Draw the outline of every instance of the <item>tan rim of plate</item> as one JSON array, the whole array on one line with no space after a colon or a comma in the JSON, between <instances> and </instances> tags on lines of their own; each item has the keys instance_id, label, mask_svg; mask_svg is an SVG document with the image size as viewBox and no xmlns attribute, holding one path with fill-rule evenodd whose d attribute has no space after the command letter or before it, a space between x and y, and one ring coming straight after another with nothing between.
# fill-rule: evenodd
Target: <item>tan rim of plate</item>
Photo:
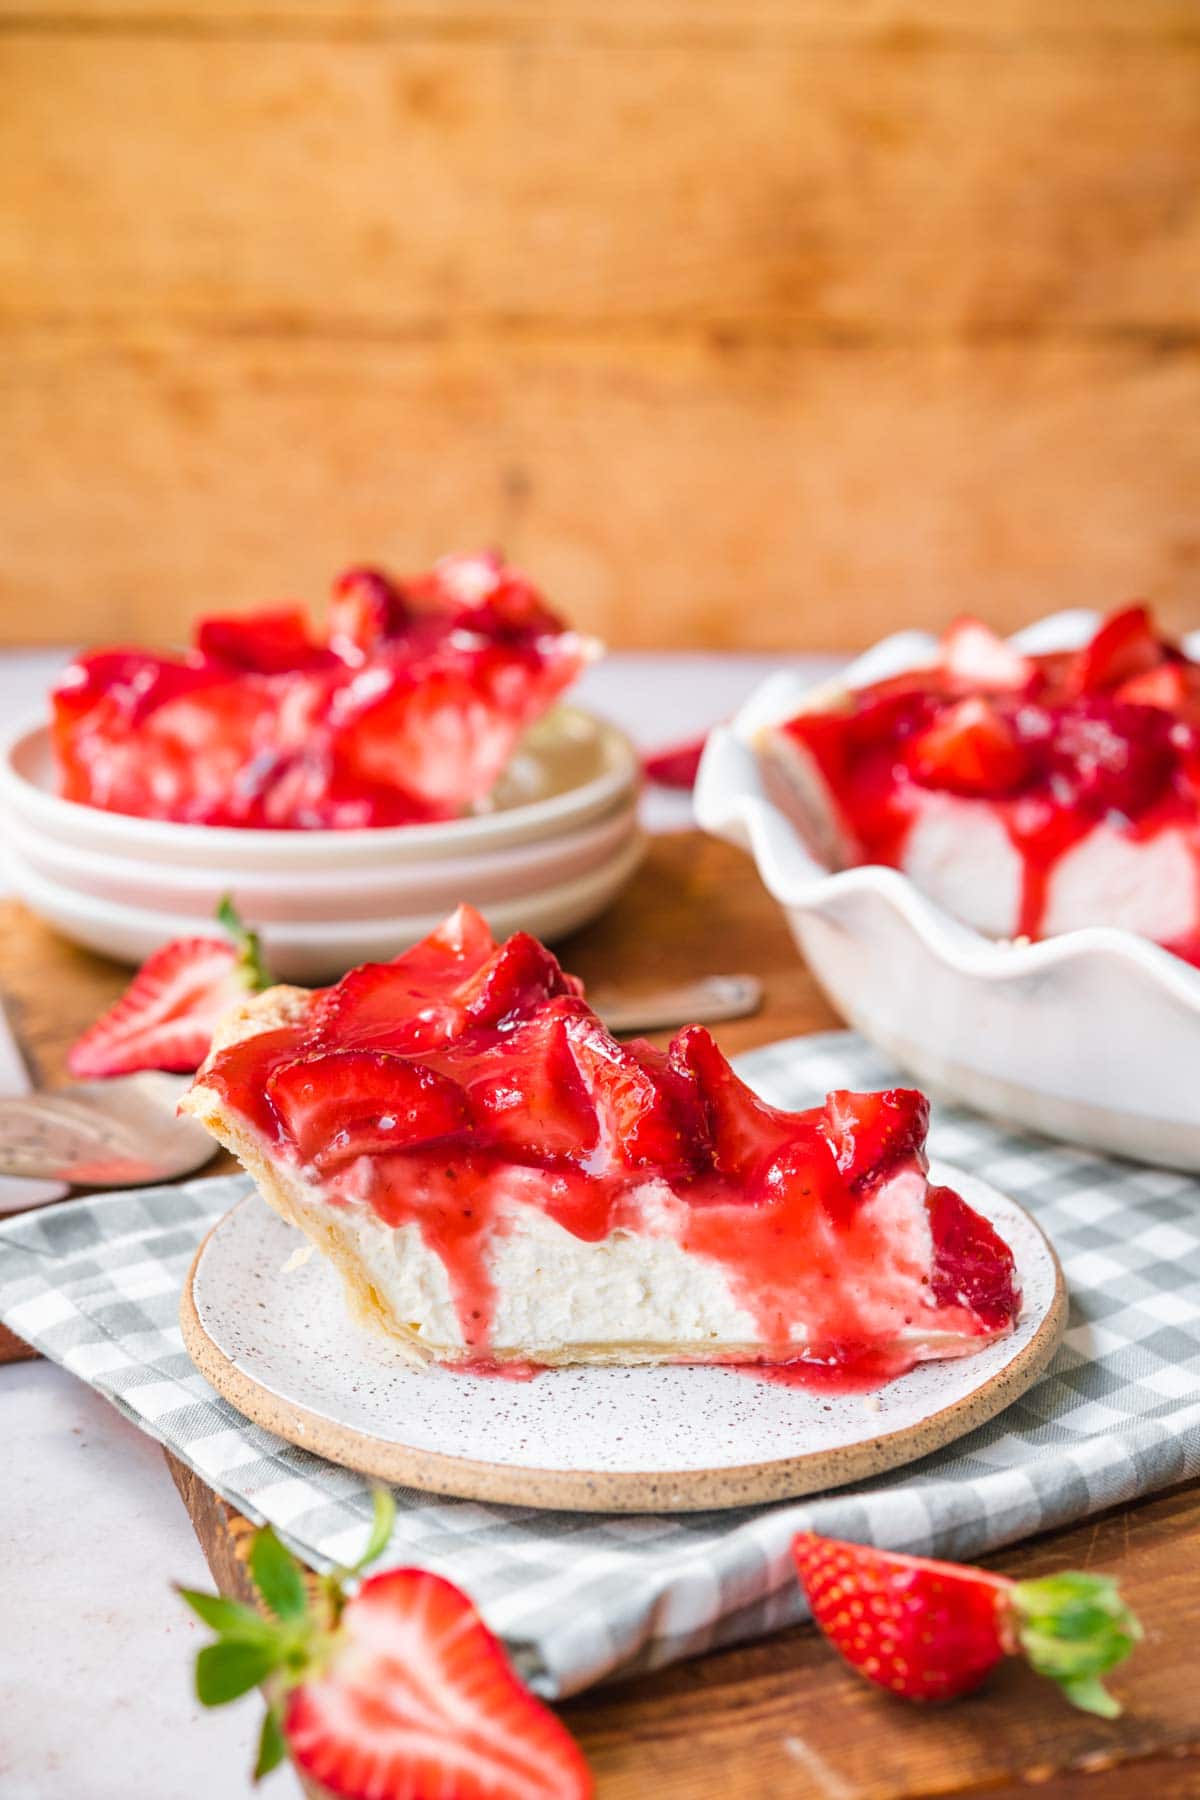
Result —
<instances>
[{"instance_id":1,"label":"tan rim of plate","mask_svg":"<svg viewBox=\"0 0 1200 1800\"><path fill-rule=\"evenodd\" d=\"M1025 1392L1046 1368L1064 1336L1068 1293L1057 1254L1035 1220L1055 1270L1055 1292L1037 1331L1016 1357L978 1390L930 1414L926 1419L856 1444L740 1466L672 1472L558 1470L521 1467L415 1449L350 1428L273 1393L230 1360L209 1335L196 1309L193 1286L197 1269L218 1220L196 1251L181 1295L180 1320L185 1346L198 1370L220 1394L253 1423L302 1448L370 1477L437 1495L554 1510L643 1513L725 1509L802 1497L873 1477L926 1456L990 1420Z\"/></svg>"}]
</instances>

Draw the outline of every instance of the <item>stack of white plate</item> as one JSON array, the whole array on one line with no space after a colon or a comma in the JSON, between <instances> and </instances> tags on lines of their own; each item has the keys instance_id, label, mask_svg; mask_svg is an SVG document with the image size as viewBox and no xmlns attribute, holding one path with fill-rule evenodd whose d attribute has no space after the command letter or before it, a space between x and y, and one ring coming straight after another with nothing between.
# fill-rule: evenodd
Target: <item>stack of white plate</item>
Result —
<instances>
[{"instance_id":1,"label":"stack of white plate","mask_svg":"<svg viewBox=\"0 0 1200 1800\"><path fill-rule=\"evenodd\" d=\"M443 824L347 831L262 831L175 824L107 812L59 798L48 729L42 724L17 731L0 752L0 810L4 873L31 909L73 941L127 961L140 961L169 938L210 928L217 901L228 892L245 920L260 930L269 967L282 979L312 982L334 978L361 961L388 959L431 929L462 900L483 910L498 936L520 928L552 941L595 917L629 879L644 850L638 822L639 761L632 743L615 727L578 709L561 706L530 731L485 806L468 817Z\"/></svg>"}]
</instances>

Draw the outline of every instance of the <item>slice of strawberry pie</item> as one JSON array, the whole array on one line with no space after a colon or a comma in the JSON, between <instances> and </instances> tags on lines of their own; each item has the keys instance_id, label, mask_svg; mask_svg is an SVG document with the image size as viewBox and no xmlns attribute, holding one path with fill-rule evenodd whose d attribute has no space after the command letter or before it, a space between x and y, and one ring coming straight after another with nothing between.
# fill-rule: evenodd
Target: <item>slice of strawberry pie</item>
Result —
<instances>
[{"instance_id":1,"label":"slice of strawberry pie","mask_svg":"<svg viewBox=\"0 0 1200 1800\"><path fill-rule=\"evenodd\" d=\"M119 649L88 652L66 670L53 693L53 739L64 797L108 810L177 822L257 828L359 828L451 819L486 798L526 730L574 679L597 646L565 628L526 578L491 555L445 557L428 575L398 582L373 569L353 569L336 583L323 635L311 632L301 612L290 610L200 620L192 649L180 656Z\"/></svg>"},{"instance_id":2,"label":"slice of strawberry pie","mask_svg":"<svg viewBox=\"0 0 1200 1800\"><path fill-rule=\"evenodd\" d=\"M830 695L760 735L759 746L771 792L833 868L874 862L896 867L955 916L990 936L1044 938L1089 925L1119 926L1154 940L1192 961L1200 961L1200 666L1156 630L1145 608L1136 605L1108 617L1079 650L1025 655L977 621L961 619L946 633L929 662L867 686Z\"/></svg>"},{"instance_id":3,"label":"slice of strawberry pie","mask_svg":"<svg viewBox=\"0 0 1200 1800\"><path fill-rule=\"evenodd\" d=\"M266 1200L338 1265L355 1312L414 1358L453 1364L699 1361L828 1364L890 1376L924 1359L969 1353L1012 1328L1020 1302L1012 1254L990 1225L950 1189L928 1184L924 1145L929 1108L919 1092L832 1093L822 1107L795 1114L767 1105L737 1078L706 1029L685 1028L665 1051L612 1038L549 951L523 932L497 947L483 918L464 906L431 936L392 963L363 966L319 993L277 987L246 1001L227 1017L184 1105L244 1162Z\"/></svg>"}]
</instances>

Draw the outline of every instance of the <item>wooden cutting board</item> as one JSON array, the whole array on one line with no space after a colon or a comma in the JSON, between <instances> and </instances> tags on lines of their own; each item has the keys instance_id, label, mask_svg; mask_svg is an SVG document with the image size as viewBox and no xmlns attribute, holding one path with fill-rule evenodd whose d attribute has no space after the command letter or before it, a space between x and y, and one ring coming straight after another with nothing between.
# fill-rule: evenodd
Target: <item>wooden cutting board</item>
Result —
<instances>
[{"instance_id":1,"label":"wooden cutting board","mask_svg":"<svg viewBox=\"0 0 1200 1800\"><path fill-rule=\"evenodd\" d=\"M846 1671L809 1626L601 1689L562 1708L596 1774L600 1800L790 1800L917 1800L917 1796L981 1796L1001 1800L1047 1791L1064 1800L1120 1800L1153 1785L1156 1800L1195 1800L1200 1793L1200 1484L1196 1483L1010 1550L989 1562L1023 1579L1071 1566L1115 1573L1147 1629L1146 1642L1113 1683L1127 1709L1112 1724L1071 1711L1050 1687L1015 1665L1005 1668L982 1694L945 1710L905 1708ZM711 840L689 833L657 839L632 886L602 920L561 947L564 960L591 985L650 986L707 973L749 970L764 982L765 1004L759 1016L718 1028L721 1044L730 1054L783 1036L831 1027L839 1023L798 958L782 917L743 856ZM0 907L0 992L38 1082L61 1080L67 1044L121 988L128 972L68 945L14 904ZM218 1585L227 1593L249 1596L245 1559L252 1526L170 1456L168 1461Z\"/></svg>"}]
</instances>

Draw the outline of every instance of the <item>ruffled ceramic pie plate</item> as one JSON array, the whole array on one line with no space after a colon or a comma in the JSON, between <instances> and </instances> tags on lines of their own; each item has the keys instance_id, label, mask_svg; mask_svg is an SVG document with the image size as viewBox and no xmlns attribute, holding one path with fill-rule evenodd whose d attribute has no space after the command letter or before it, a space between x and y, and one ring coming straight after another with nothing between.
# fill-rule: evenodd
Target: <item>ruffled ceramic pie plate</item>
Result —
<instances>
[{"instance_id":1,"label":"ruffled ceramic pie plate","mask_svg":"<svg viewBox=\"0 0 1200 1800\"><path fill-rule=\"evenodd\" d=\"M731 1507L790 1498L858 1481L922 1457L987 1421L1022 1394L1046 1367L1064 1332L1066 1296L1061 1269L1042 1231L1021 1207L971 1176L935 1165L935 1179L954 1186L995 1224L1014 1250L1025 1299L1015 1333L971 1357L924 1365L872 1392L822 1392L720 1367L566 1368L520 1382L413 1369L349 1317L333 1266L315 1254L302 1261L293 1255L301 1239L254 1194L237 1205L215 1226L197 1253L184 1288L180 1317L186 1346L201 1374L245 1416L289 1441L364 1474L439 1494L527 1506L590 1511L669 1512Z\"/></svg>"}]
</instances>

